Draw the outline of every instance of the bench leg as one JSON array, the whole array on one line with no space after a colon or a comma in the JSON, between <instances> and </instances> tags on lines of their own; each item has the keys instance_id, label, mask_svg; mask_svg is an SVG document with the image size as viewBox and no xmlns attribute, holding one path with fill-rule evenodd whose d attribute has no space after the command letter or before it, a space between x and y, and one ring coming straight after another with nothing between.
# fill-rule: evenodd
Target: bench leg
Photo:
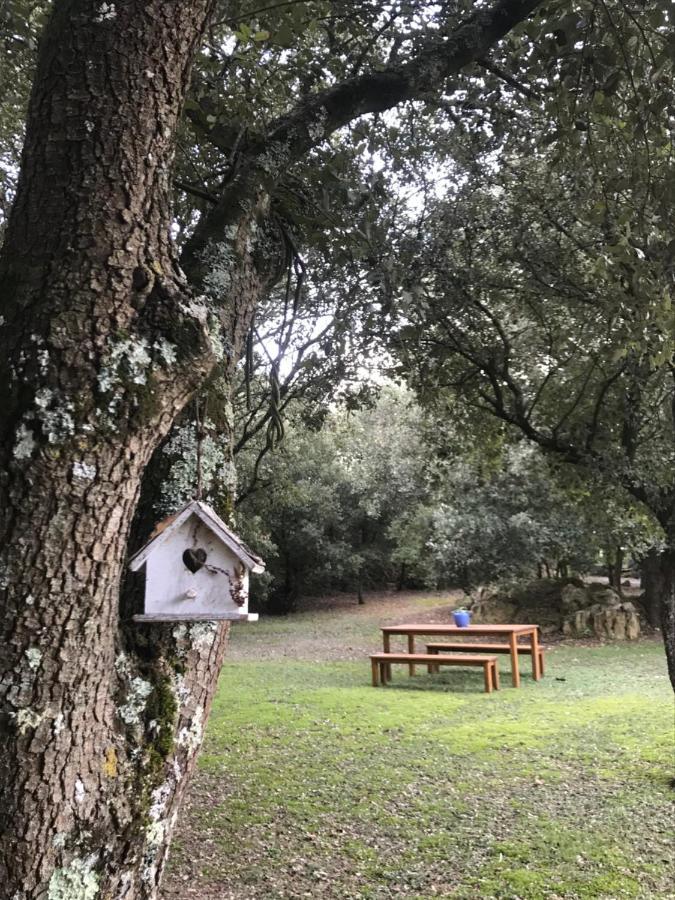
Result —
<instances>
[{"instance_id":1,"label":"bench leg","mask_svg":"<svg viewBox=\"0 0 675 900\"><path fill-rule=\"evenodd\" d=\"M440 673L440 665L432 663L428 665L428 671L430 674L435 673ZM434 650L429 650L427 647L427 651L433 655L438 655L438 651Z\"/></svg>"},{"instance_id":2,"label":"bench leg","mask_svg":"<svg viewBox=\"0 0 675 900\"><path fill-rule=\"evenodd\" d=\"M499 671L499 667L497 661L493 665L493 686L495 690L500 690Z\"/></svg>"},{"instance_id":3,"label":"bench leg","mask_svg":"<svg viewBox=\"0 0 675 900\"><path fill-rule=\"evenodd\" d=\"M483 666L484 677L485 693L492 693L492 676L491 672L492 666L492 662L487 661Z\"/></svg>"},{"instance_id":4,"label":"bench leg","mask_svg":"<svg viewBox=\"0 0 675 900\"><path fill-rule=\"evenodd\" d=\"M382 685L386 685L388 681L391 681L391 664L384 662L379 663L380 671L380 677Z\"/></svg>"},{"instance_id":5,"label":"bench leg","mask_svg":"<svg viewBox=\"0 0 675 900\"><path fill-rule=\"evenodd\" d=\"M539 660L540 676L543 677L545 673L544 658L544 652L540 647L539 654Z\"/></svg>"},{"instance_id":6,"label":"bench leg","mask_svg":"<svg viewBox=\"0 0 675 900\"><path fill-rule=\"evenodd\" d=\"M378 674L379 669L379 665L378 661L373 659L371 662L372 684L373 686L377 687L379 683Z\"/></svg>"},{"instance_id":7,"label":"bench leg","mask_svg":"<svg viewBox=\"0 0 675 900\"><path fill-rule=\"evenodd\" d=\"M410 634L407 637L408 649L408 653L414 654L415 650L415 639L414 635ZM415 673L415 667L414 663L409 663L409 675L414 677Z\"/></svg>"}]
</instances>

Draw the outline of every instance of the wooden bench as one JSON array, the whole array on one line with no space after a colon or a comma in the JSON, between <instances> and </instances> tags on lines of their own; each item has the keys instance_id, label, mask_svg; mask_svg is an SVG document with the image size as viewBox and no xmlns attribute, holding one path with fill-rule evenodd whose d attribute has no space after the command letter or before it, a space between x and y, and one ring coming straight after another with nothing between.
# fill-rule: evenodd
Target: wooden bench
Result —
<instances>
[{"instance_id":1,"label":"wooden bench","mask_svg":"<svg viewBox=\"0 0 675 900\"><path fill-rule=\"evenodd\" d=\"M499 674L497 664L497 657L463 653L450 656L428 653L390 653L371 654L372 680L373 686L377 686L380 682L384 685L391 680L391 663L399 663L408 665L412 662L426 664L430 673L437 671L440 665L463 666L479 666L483 667L485 690L486 694L499 689Z\"/></svg>"},{"instance_id":2,"label":"wooden bench","mask_svg":"<svg viewBox=\"0 0 675 900\"><path fill-rule=\"evenodd\" d=\"M434 642L426 645L427 653L432 654L438 654L443 651L464 653L468 651L474 653L509 654L510 650L509 644L493 643L445 642ZM539 667L539 671L542 676L544 675L544 649L538 646ZM525 645L518 645L518 654L532 655L532 647Z\"/></svg>"}]
</instances>

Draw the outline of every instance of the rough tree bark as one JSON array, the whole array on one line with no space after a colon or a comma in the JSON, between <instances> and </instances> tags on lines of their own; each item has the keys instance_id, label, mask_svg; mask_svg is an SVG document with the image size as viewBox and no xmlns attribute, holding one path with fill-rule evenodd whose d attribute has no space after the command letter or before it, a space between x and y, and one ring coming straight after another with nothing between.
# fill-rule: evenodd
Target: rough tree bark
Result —
<instances>
[{"instance_id":1,"label":"rough tree bark","mask_svg":"<svg viewBox=\"0 0 675 900\"><path fill-rule=\"evenodd\" d=\"M498 0L492 9L481 8L446 44L391 72L377 72L309 99L272 128L267 146L248 148L249 159L187 246L181 270L170 239L169 178L173 140L193 58L216 0L58 0L42 41L28 119L20 182L0 259L0 609L0 884L10 900L149 900L156 897L175 815L200 742L228 636L223 625L130 626L134 585L119 600L129 533L147 463L192 394L221 361L226 379L235 363L257 298L272 278L263 228L269 209L269 186L293 160L352 118L429 92L485 51L538 5L537 0ZM135 538L149 523L141 514Z\"/></svg>"}]
</instances>

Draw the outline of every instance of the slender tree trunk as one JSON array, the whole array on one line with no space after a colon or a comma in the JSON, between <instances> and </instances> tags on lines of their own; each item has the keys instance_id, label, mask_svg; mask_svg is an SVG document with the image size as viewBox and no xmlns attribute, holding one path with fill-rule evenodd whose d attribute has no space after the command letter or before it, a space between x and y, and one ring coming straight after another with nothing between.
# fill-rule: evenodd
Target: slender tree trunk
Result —
<instances>
[{"instance_id":1,"label":"slender tree trunk","mask_svg":"<svg viewBox=\"0 0 675 900\"><path fill-rule=\"evenodd\" d=\"M624 554L623 548L617 545L614 557L614 566L613 581L612 585L621 596L623 590L622 581Z\"/></svg>"},{"instance_id":2,"label":"slender tree trunk","mask_svg":"<svg viewBox=\"0 0 675 900\"><path fill-rule=\"evenodd\" d=\"M614 586L614 575L613 556L612 549L608 546L605 550L605 562L606 574L608 581L609 586L612 587Z\"/></svg>"},{"instance_id":3,"label":"slender tree trunk","mask_svg":"<svg viewBox=\"0 0 675 900\"><path fill-rule=\"evenodd\" d=\"M177 263L169 238L169 174L173 138L193 56L211 11L212 0L121 0L108 4L90 0L58 1L42 42L28 122L21 179L0 262L0 395L4 416L0 428L0 681L2 746L0 752L0 870L3 895L14 900L109 897L130 900L155 898L175 815L201 739L228 634L226 626L132 626L118 604L129 530L145 465L180 410L214 363L202 305L194 300Z\"/></svg>"},{"instance_id":4,"label":"slender tree trunk","mask_svg":"<svg viewBox=\"0 0 675 900\"><path fill-rule=\"evenodd\" d=\"M359 605L365 605L365 601L363 593L363 560L359 564L359 570L357 574L357 601ZM359 525L358 534L358 544L357 548L360 552L364 548L367 538L367 524L365 521L361 521Z\"/></svg>"},{"instance_id":5,"label":"slender tree trunk","mask_svg":"<svg viewBox=\"0 0 675 900\"><path fill-rule=\"evenodd\" d=\"M619 546L614 547L608 547L606 550L606 565L608 581L609 585L613 588L620 594L622 593L622 575L624 554L623 549Z\"/></svg>"},{"instance_id":6,"label":"slender tree trunk","mask_svg":"<svg viewBox=\"0 0 675 900\"><path fill-rule=\"evenodd\" d=\"M296 601L296 581L293 555L286 551L284 552L285 566L284 595L280 610L283 614L287 614L293 611Z\"/></svg>"}]
</instances>

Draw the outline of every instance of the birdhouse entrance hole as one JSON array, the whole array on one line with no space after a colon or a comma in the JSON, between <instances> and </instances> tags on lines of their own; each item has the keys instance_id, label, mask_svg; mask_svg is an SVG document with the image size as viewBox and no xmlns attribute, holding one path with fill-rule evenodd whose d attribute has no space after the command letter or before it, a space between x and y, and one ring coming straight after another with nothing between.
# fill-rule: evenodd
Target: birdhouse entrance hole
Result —
<instances>
[{"instance_id":1,"label":"birdhouse entrance hole","mask_svg":"<svg viewBox=\"0 0 675 900\"><path fill-rule=\"evenodd\" d=\"M205 550L201 548L191 549L193 548L187 548L182 555L183 562L190 572L195 573L204 566L207 558L207 554Z\"/></svg>"}]
</instances>

